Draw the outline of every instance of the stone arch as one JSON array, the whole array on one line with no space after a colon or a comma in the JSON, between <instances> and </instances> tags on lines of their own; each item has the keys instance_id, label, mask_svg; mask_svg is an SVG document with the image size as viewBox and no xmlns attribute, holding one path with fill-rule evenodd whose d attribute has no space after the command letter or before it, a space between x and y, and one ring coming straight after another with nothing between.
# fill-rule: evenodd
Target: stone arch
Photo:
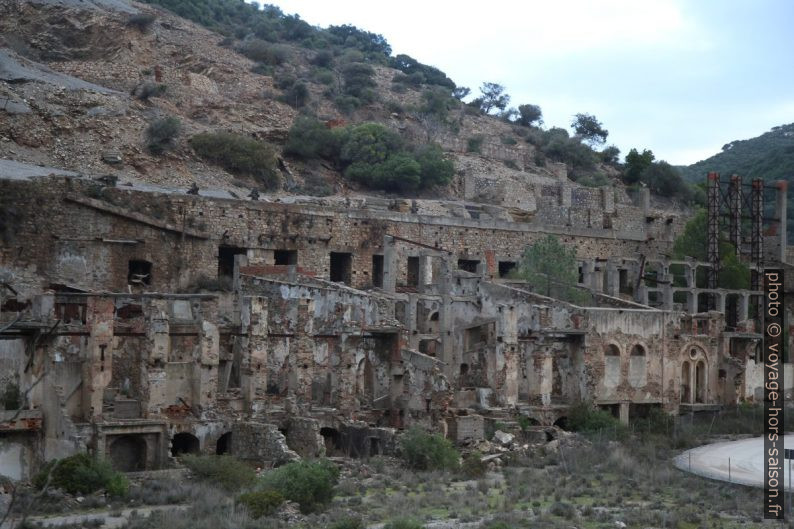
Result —
<instances>
[{"instance_id":1,"label":"stone arch","mask_svg":"<svg viewBox=\"0 0 794 529\"><path fill-rule=\"evenodd\" d=\"M567 430L568 424L568 420L567 416L561 416L554 421L553 425L558 427L564 430Z\"/></svg>"},{"instance_id":2,"label":"stone arch","mask_svg":"<svg viewBox=\"0 0 794 529\"><path fill-rule=\"evenodd\" d=\"M647 382L647 360L646 347L640 343L635 343L630 350L629 363L628 379L631 387L637 388L645 386Z\"/></svg>"},{"instance_id":3,"label":"stone arch","mask_svg":"<svg viewBox=\"0 0 794 529\"><path fill-rule=\"evenodd\" d=\"M185 454L196 454L200 452L200 442L197 437L190 433L185 432L176 433L172 438L171 445L171 455L175 457Z\"/></svg>"},{"instance_id":4,"label":"stone arch","mask_svg":"<svg viewBox=\"0 0 794 529\"><path fill-rule=\"evenodd\" d=\"M121 435L116 437L111 442L108 449L110 461L114 469L124 472L131 472L145 470L146 466L146 456L147 448L145 439L139 435Z\"/></svg>"},{"instance_id":5,"label":"stone arch","mask_svg":"<svg viewBox=\"0 0 794 529\"><path fill-rule=\"evenodd\" d=\"M356 390L359 397L368 403L370 403L374 397L374 371L371 363L368 357L366 355L358 364L356 376Z\"/></svg>"},{"instance_id":6,"label":"stone arch","mask_svg":"<svg viewBox=\"0 0 794 529\"><path fill-rule=\"evenodd\" d=\"M232 432L226 432L217 439L216 446L216 455L230 454L231 450Z\"/></svg>"},{"instance_id":7,"label":"stone arch","mask_svg":"<svg viewBox=\"0 0 794 529\"><path fill-rule=\"evenodd\" d=\"M614 343L608 343L604 348L604 386L607 388L615 388L620 385L621 377L621 352L619 346Z\"/></svg>"}]
</instances>

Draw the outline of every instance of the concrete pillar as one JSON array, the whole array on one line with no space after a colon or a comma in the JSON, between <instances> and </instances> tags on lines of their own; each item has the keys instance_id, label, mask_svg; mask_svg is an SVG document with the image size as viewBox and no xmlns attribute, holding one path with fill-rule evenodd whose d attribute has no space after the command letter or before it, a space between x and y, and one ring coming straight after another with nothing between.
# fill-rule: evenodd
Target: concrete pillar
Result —
<instances>
[{"instance_id":1,"label":"concrete pillar","mask_svg":"<svg viewBox=\"0 0 794 529\"><path fill-rule=\"evenodd\" d=\"M686 311L691 314L697 313L697 308L698 294L697 290L693 289L688 291L687 292L687 306Z\"/></svg>"},{"instance_id":2,"label":"concrete pillar","mask_svg":"<svg viewBox=\"0 0 794 529\"><path fill-rule=\"evenodd\" d=\"M674 302L674 293L673 289L672 284L668 283L669 284L663 284L662 289L662 305L663 310L672 310Z\"/></svg>"},{"instance_id":3,"label":"concrete pillar","mask_svg":"<svg viewBox=\"0 0 794 529\"><path fill-rule=\"evenodd\" d=\"M152 300L148 317L148 324L146 328L148 355L146 370L146 376L148 380L148 402L142 404L142 410L149 414L159 414L163 408L172 403L167 402L167 380L165 366L170 355L170 327L166 300Z\"/></svg>"},{"instance_id":4,"label":"concrete pillar","mask_svg":"<svg viewBox=\"0 0 794 529\"><path fill-rule=\"evenodd\" d=\"M115 303L113 298L92 297L87 299L86 316L86 322L89 332L86 355L82 365L82 389L81 393L83 409L83 415L86 420L101 416L103 409L103 402L104 392L112 378L112 367L114 332ZM70 387L62 391L71 391Z\"/></svg>"},{"instance_id":5,"label":"concrete pillar","mask_svg":"<svg viewBox=\"0 0 794 529\"><path fill-rule=\"evenodd\" d=\"M426 291L425 286L432 284L433 277L432 270L432 257L427 255L421 255L419 258L419 280L418 291L421 292Z\"/></svg>"},{"instance_id":6,"label":"concrete pillar","mask_svg":"<svg viewBox=\"0 0 794 529\"><path fill-rule=\"evenodd\" d=\"M647 305L649 301L648 287L646 285L644 281L640 283L640 284L636 294L636 301L642 304Z\"/></svg>"},{"instance_id":7,"label":"concrete pillar","mask_svg":"<svg viewBox=\"0 0 794 529\"><path fill-rule=\"evenodd\" d=\"M625 401L624 402L620 402L619 407L619 419L622 424L627 425L629 424L629 418L630 403Z\"/></svg>"},{"instance_id":8,"label":"concrete pillar","mask_svg":"<svg viewBox=\"0 0 794 529\"><path fill-rule=\"evenodd\" d=\"M396 281L398 270L397 262L396 241L391 237L385 234L383 245L384 258L383 267L383 290L387 292L395 292L396 286Z\"/></svg>"},{"instance_id":9,"label":"concrete pillar","mask_svg":"<svg viewBox=\"0 0 794 529\"><path fill-rule=\"evenodd\" d=\"M749 294L741 293L738 302L738 321L746 321L749 316L749 308L750 298Z\"/></svg>"},{"instance_id":10,"label":"concrete pillar","mask_svg":"<svg viewBox=\"0 0 794 529\"><path fill-rule=\"evenodd\" d=\"M717 292L712 294L715 296L715 301L716 311L723 313L725 313L726 303L726 299L727 295L722 292Z\"/></svg>"},{"instance_id":11,"label":"concrete pillar","mask_svg":"<svg viewBox=\"0 0 794 529\"><path fill-rule=\"evenodd\" d=\"M458 374L460 358L455 353L455 319L453 311L452 299L450 295L451 282L450 271L450 262L451 256L444 256L439 263L439 277L437 283L442 294L441 301L441 305L439 309L439 334L441 350L441 358L444 363L444 373L448 380L453 380Z\"/></svg>"},{"instance_id":12,"label":"concrete pillar","mask_svg":"<svg viewBox=\"0 0 794 529\"><path fill-rule=\"evenodd\" d=\"M198 405L205 409L214 403L218 386L219 344L219 331L216 325L208 321L202 321L201 328L200 360L196 367L197 373L194 379L194 385L193 406Z\"/></svg>"},{"instance_id":13,"label":"concrete pillar","mask_svg":"<svg viewBox=\"0 0 794 529\"><path fill-rule=\"evenodd\" d=\"M571 207L571 202L572 188L570 183L566 182L560 182L560 205L564 207Z\"/></svg>"},{"instance_id":14,"label":"concrete pillar","mask_svg":"<svg viewBox=\"0 0 794 529\"><path fill-rule=\"evenodd\" d=\"M778 258L780 262L785 262L786 257L787 235L787 181L777 181L777 187L775 216L778 220L778 234L780 238L779 254Z\"/></svg>"},{"instance_id":15,"label":"concrete pillar","mask_svg":"<svg viewBox=\"0 0 794 529\"><path fill-rule=\"evenodd\" d=\"M241 329L244 333L240 341L240 349L241 359L240 366L242 395L246 411L255 411L255 401L263 399L267 390L268 328L268 311L267 298L258 296L243 298L241 310Z\"/></svg>"},{"instance_id":16,"label":"concrete pillar","mask_svg":"<svg viewBox=\"0 0 794 529\"><path fill-rule=\"evenodd\" d=\"M611 260L606 263L606 283L604 287L604 292L608 295L616 297L619 295L619 272L617 266L617 264Z\"/></svg>"},{"instance_id":17,"label":"concrete pillar","mask_svg":"<svg viewBox=\"0 0 794 529\"><path fill-rule=\"evenodd\" d=\"M582 262L582 282L585 288L595 290L595 281L594 277L595 273L595 263L591 260L587 260Z\"/></svg>"},{"instance_id":18,"label":"concrete pillar","mask_svg":"<svg viewBox=\"0 0 794 529\"><path fill-rule=\"evenodd\" d=\"M695 266L688 264L684 264L684 275L687 288L696 288L695 275Z\"/></svg>"}]
</instances>

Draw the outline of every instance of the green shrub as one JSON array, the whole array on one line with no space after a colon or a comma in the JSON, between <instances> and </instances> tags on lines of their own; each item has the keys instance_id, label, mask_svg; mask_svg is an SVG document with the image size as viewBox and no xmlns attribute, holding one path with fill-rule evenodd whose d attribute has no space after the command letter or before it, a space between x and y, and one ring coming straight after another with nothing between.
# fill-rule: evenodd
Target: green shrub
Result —
<instances>
[{"instance_id":1,"label":"green shrub","mask_svg":"<svg viewBox=\"0 0 794 529\"><path fill-rule=\"evenodd\" d=\"M318 68L312 72L312 77L315 82L326 85L332 85L336 79L334 73L330 70L323 68Z\"/></svg>"},{"instance_id":2,"label":"green shrub","mask_svg":"<svg viewBox=\"0 0 794 529\"><path fill-rule=\"evenodd\" d=\"M384 525L383 529L423 529L424 527L421 523L415 520L408 518L400 518L389 522Z\"/></svg>"},{"instance_id":3,"label":"green shrub","mask_svg":"<svg viewBox=\"0 0 794 529\"><path fill-rule=\"evenodd\" d=\"M461 470L464 475L465 476L470 479L475 479L484 476L487 470L487 463L482 461L482 454L477 451L471 453L463 459L461 466Z\"/></svg>"},{"instance_id":4,"label":"green shrub","mask_svg":"<svg viewBox=\"0 0 794 529\"><path fill-rule=\"evenodd\" d=\"M480 135L472 137L467 140L467 147L466 151L472 153L480 153L484 139L484 137Z\"/></svg>"},{"instance_id":5,"label":"green shrub","mask_svg":"<svg viewBox=\"0 0 794 529\"><path fill-rule=\"evenodd\" d=\"M249 486L255 482L256 474L253 469L235 458L227 455L217 456L203 456L188 454L181 457L182 463L200 480L209 482L229 491L236 491Z\"/></svg>"},{"instance_id":6,"label":"green shrub","mask_svg":"<svg viewBox=\"0 0 794 529\"><path fill-rule=\"evenodd\" d=\"M298 109L306 105L309 99L309 92L308 87L304 81L297 81L284 90L281 101L291 106L296 109Z\"/></svg>"},{"instance_id":7,"label":"green shrub","mask_svg":"<svg viewBox=\"0 0 794 529\"><path fill-rule=\"evenodd\" d=\"M355 62L347 65L343 68L342 73L344 84L344 91L345 95L353 96L365 102L371 102L376 99L376 95L373 89L376 85L374 78L374 70L369 64Z\"/></svg>"},{"instance_id":8,"label":"green shrub","mask_svg":"<svg viewBox=\"0 0 794 529\"><path fill-rule=\"evenodd\" d=\"M327 68L333 64L333 53L328 50L322 50L317 52L310 62L312 64L323 68Z\"/></svg>"},{"instance_id":9,"label":"green shrub","mask_svg":"<svg viewBox=\"0 0 794 529\"><path fill-rule=\"evenodd\" d=\"M49 486L62 489L72 494L89 494L104 489L109 495L118 497L126 495L129 489L129 483L123 474L114 470L109 462L93 458L87 454L81 453L59 460L54 460L47 463L33 479L33 485L38 489L43 489L47 483L49 477Z\"/></svg>"},{"instance_id":10,"label":"green shrub","mask_svg":"<svg viewBox=\"0 0 794 529\"><path fill-rule=\"evenodd\" d=\"M269 43L260 39L253 39L241 45L240 52L251 60L273 66L283 64L287 59L289 55L288 49L281 45Z\"/></svg>"},{"instance_id":11,"label":"green shrub","mask_svg":"<svg viewBox=\"0 0 794 529\"><path fill-rule=\"evenodd\" d=\"M224 132L209 133L205 132L191 137L189 142L197 155L221 166L232 173L251 176L257 179L268 188L275 188L278 181L276 170L277 163L274 150L267 144L244 135Z\"/></svg>"},{"instance_id":12,"label":"green shrub","mask_svg":"<svg viewBox=\"0 0 794 529\"><path fill-rule=\"evenodd\" d=\"M323 459L315 461L301 461L293 462L270 471L260 478L260 488L276 490L285 498L299 504L302 512L306 513L319 510L332 501L335 492L334 488L338 480L339 472L338 468L328 460Z\"/></svg>"},{"instance_id":13,"label":"green shrub","mask_svg":"<svg viewBox=\"0 0 794 529\"><path fill-rule=\"evenodd\" d=\"M526 416L524 415L520 415L517 419L517 423L520 429L524 432L525 432L529 429L532 424L531 420Z\"/></svg>"},{"instance_id":14,"label":"green shrub","mask_svg":"<svg viewBox=\"0 0 794 529\"><path fill-rule=\"evenodd\" d=\"M313 118L306 116L299 116L295 121L290 129L284 152L306 159L321 158L333 160L337 157L341 148L342 133L330 129L323 123Z\"/></svg>"},{"instance_id":15,"label":"green shrub","mask_svg":"<svg viewBox=\"0 0 794 529\"><path fill-rule=\"evenodd\" d=\"M414 152L414 156L420 167L421 186L425 187L433 185L446 185L451 179L454 174L454 164L449 160L445 158L442 149L436 144L426 144L417 148Z\"/></svg>"},{"instance_id":16,"label":"green shrub","mask_svg":"<svg viewBox=\"0 0 794 529\"><path fill-rule=\"evenodd\" d=\"M549 509L550 514L561 517L567 519L572 519L576 514L576 508L571 504L564 502L557 501L551 505Z\"/></svg>"},{"instance_id":17,"label":"green shrub","mask_svg":"<svg viewBox=\"0 0 794 529\"><path fill-rule=\"evenodd\" d=\"M586 433L599 433L621 439L627 437L628 433L628 429L616 418L608 411L595 408L591 403L581 402L576 404L569 409L567 424L568 428L574 431Z\"/></svg>"},{"instance_id":18,"label":"green shrub","mask_svg":"<svg viewBox=\"0 0 794 529\"><path fill-rule=\"evenodd\" d=\"M173 147L175 139L181 131L181 123L179 119L175 117L170 116L152 122L147 129L146 133L148 140L147 147L152 154L161 154Z\"/></svg>"},{"instance_id":19,"label":"green shrub","mask_svg":"<svg viewBox=\"0 0 794 529\"><path fill-rule=\"evenodd\" d=\"M269 516L276 512L283 502L285 498L278 491L267 489L269 490L254 491L240 495L235 502L245 506L249 514L252 518L257 519L263 516Z\"/></svg>"},{"instance_id":20,"label":"green shrub","mask_svg":"<svg viewBox=\"0 0 794 529\"><path fill-rule=\"evenodd\" d=\"M450 441L437 434L432 434L413 428L404 433L400 441L402 457L408 466L417 470L456 470L459 466L460 457L457 450Z\"/></svg>"}]
</instances>

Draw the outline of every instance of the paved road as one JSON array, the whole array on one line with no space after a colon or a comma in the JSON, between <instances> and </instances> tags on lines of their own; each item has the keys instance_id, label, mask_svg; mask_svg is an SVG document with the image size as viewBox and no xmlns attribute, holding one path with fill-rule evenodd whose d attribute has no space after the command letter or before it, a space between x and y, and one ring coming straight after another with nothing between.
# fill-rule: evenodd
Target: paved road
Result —
<instances>
[{"instance_id":1,"label":"paved road","mask_svg":"<svg viewBox=\"0 0 794 529\"><path fill-rule=\"evenodd\" d=\"M764 453L762 436L737 441L714 443L689 450L674 458L674 464L681 469L708 478L757 487L763 487ZM794 448L794 435L786 435L784 439L785 447ZM787 461L784 467L785 486L789 491L789 475ZM792 469L794 472L794 461L792 461Z\"/></svg>"}]
</instances>

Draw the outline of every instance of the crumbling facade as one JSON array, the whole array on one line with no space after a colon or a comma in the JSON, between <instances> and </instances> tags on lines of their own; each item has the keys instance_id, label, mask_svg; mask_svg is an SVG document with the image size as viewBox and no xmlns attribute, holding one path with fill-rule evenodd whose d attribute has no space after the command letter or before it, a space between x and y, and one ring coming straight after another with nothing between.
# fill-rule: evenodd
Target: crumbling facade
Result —
<instances>
[{"instance_id":1,"label":"crumbling facade","mask_svg":"<svg viewBox=\"0 0 794 529\"><path fill-rule=\"evenodd\" d=\"M531 211L444 202L371 199L306 199L287 203L226 199L98 185L89 179L52 177L43 182L0 180L0 191L8 200L27 205L17 216L5 217L0 262L0 354L2 383L19 386L23 402L4 412L0 473L24 478L42 461L88 449L127 471L161 468L181 452L233 453L241 458L276 464L296 458L332 454L364 456L392 451L395 431L414 424L434 428L457 440L484 435L490 424L523 414L539 425L564 424L570 404L589 400L628 421L657 406L671 412L704 410L754 397L758 389L757 331L749 306L758 292L715 289L698 284L696 269L710 264L666 258L682 219L651 208L646 193L631 201L614 190L548 185L538 188ZM508 277L525 247L549 232L575 247L580 264L580 287L589 301L578 306L531 292L531 287ZM684 282L673 280L675 268L684 270ZM704 299L717 300L714 311Z\"/></svg>"}]
</instances>

